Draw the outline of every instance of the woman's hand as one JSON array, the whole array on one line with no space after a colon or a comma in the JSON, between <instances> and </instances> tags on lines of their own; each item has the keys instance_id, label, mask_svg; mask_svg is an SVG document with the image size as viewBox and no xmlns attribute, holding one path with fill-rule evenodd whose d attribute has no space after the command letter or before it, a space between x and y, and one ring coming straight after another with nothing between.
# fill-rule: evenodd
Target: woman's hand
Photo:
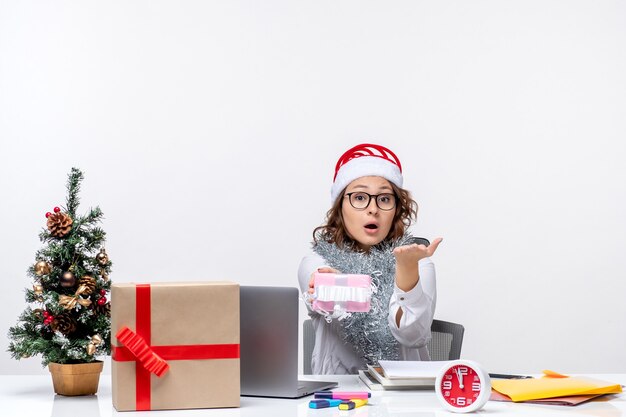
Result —
<instances>
[{"instance_id":1,"label":"woman's hand","mask_svg":"<svg viewBox=\"0 0 626 417\"><path fill-rule=\"evenodd\" d=\"M335 274L341 273L337 270L329 267L320 267L322 268L318 268L316 272L321 273L337 273ZM310 280L308 286L309 286L308 291L309 294L313 294L315 290L314 289L314 278L315 272L311 274Z\"/></svg>"},{"instance_id":2,"label":"woman's hand","mask_svg":"<svg viewBox=\"0 0 626 417\"><path fill-rule=\"evenodd\" d=\"M413 244L396 247L393 251L396 261L396 284L402 291L409 291L415 287L419 280L419 272L418 263L420 259L432 256L443 239L438 237L428 246L421 244Z\"/></svg>"},{"instance_id":3,"label":"woman's hand","mask_svg":"<svg viewBox=\"0 0 626 417\"><path fill-rule=\"evenodd\" d=\"M424 258L432 256L443 239L441 238L437 238L428 246L421 244L413 244L396 247L393 251L397 265L402 264L407 266L412 265L416 265L418 261Z\"/></svg>"}]
</instances>

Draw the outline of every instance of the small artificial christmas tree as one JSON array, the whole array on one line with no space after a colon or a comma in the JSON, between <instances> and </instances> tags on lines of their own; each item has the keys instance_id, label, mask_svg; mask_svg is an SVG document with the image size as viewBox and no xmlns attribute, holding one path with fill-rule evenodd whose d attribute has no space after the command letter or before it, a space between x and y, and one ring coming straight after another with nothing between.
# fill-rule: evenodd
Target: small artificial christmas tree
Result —
<instances>
[{"instance_id":1,"label":"small artificial christmas tree","mask_svg":"<svg viewBox=\"0 0 626 417\"><path fill-rule=\"evenodd\" d=\"M40 240L46 245L36 253L36 263L28 269L28 274L34 281L33 289L26 289L26 301L37 308L28 306L20 316L17 324L9 330L10 345L8 349L14 359L27 358L41 353L43 367L51 363L64 364L80 364L96 362L95 355L110 355L110 303L106 300L111 284L109 276L112 265L104 249L105 233L98 225L104 215L99 207L92 208L85 216L76 215L79 202L78 196L83 175L79 169L72 168L67 185L68 196L65 209L55 207L52 213L46 213L47 225L40 234Z\"/></svg>"}]
</instances>

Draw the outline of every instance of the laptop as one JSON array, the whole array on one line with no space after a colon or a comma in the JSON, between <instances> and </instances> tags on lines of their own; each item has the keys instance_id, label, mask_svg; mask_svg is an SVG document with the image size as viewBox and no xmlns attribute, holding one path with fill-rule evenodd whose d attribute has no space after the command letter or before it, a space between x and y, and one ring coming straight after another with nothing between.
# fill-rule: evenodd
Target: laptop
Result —
<instances>
[{"instance_id":1,"label":"laptop","mask_svg":"<svg viewBox=\"0 0 626 417\"><path fill-rule=\"evenodd\" d=\"M250 396L293 398L299 398L318 391L338 386L336 382L298 381L298 366L299 292L297 288L285 287L240 286L240 355L241 377L241 396Z\"/></svg>"}]
</instances>

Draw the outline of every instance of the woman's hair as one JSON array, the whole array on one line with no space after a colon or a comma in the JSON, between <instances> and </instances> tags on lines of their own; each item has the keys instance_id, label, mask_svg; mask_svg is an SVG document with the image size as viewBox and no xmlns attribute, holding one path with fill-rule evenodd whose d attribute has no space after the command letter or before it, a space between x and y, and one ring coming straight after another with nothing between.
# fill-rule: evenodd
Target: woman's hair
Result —
<instances>
[{"instance_id":1,"label":"woman's hair","mask_svg":"<svg viewBox=\"0 0 626 417\"><path fill-rule=\"evenodd\" d=\"M345 227L342 211L343 201L347 187L342 190L342 191L326 215L326 223L314 229L313 233L313 237L315 244L320 239L333 243L342 248L349 246L356 249L355 241L349 236ZM390 182L390 184L397 199L394 218L389 233L383 241L393 241L403 236L406 230L416 218L418 207L417 203L411 198L410 192L397 186Z\"/></svg>"}]
</instances>

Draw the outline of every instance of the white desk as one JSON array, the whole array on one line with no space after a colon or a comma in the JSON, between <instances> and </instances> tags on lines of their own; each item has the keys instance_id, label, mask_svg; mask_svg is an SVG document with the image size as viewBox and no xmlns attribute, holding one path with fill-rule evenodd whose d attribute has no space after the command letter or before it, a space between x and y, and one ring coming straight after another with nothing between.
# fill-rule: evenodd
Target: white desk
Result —
<instances>
[{"instance_id":1,"label":"white desk","mask_svg":"<svg viewBox=\"0 0 626 417\"><path fill-rule=\"evenodd\" d=\"M291 417L383 417L391 416L414 417L435 417L460 415L446 412L439 406L433 391L373 391L369 405L348 411L341 411L336 408L318 409L308 409L308 403L312 396L293 400L245 397L241 397L241 409L211 409L144 412L116 412L111 403L111 386L110 375L102 375L98 394L94 396L80 397L69 397L57 396L53 393L50 375L32 376L19 376L1 375L0 380L0 412L1 416L20 417L40 416L45 417L95 417L148 415L159 417L182 416ZM626 417L626 394L609 396L574 407L506 403L490 401L478 414L483 416L504 415L527 416L571 416ZM330 377L326 376L320 379L339 381L341 390L366 390L365 386L359 382L357 376L342 376ZM613 374L611 375L588 375L601 379L626 385L626 374Z\"/></svg>"}]
</instances>

